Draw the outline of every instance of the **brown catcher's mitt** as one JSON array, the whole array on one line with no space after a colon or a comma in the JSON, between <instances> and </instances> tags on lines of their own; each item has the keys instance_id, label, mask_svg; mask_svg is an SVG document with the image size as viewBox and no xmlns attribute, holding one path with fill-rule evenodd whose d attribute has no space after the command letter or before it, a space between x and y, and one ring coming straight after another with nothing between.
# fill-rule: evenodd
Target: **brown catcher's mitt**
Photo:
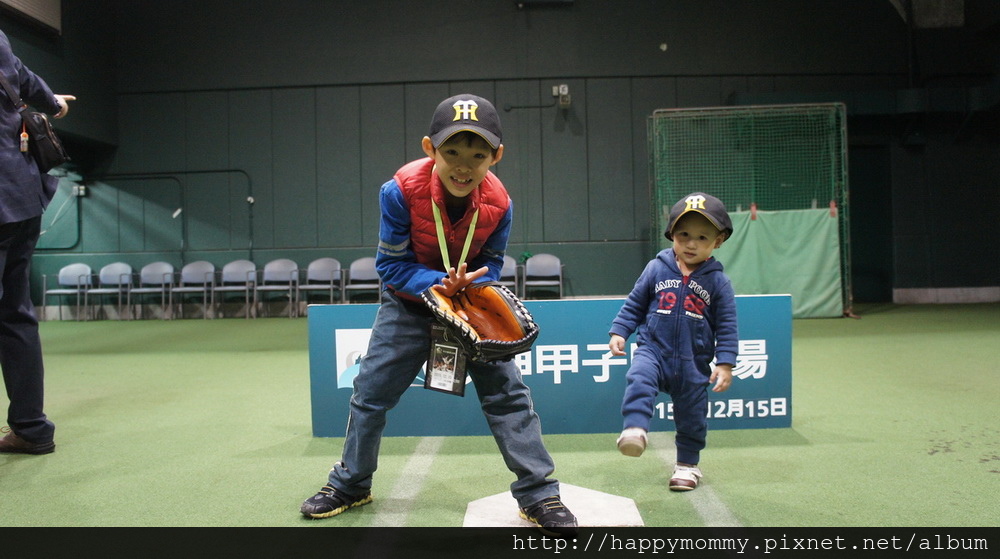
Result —
<instances>
[{"instance_id":1,"label":"brown catcher's mitt","mask_svg":"<svg viewBox=\"0 0 1000 559\"><path fill-rule=\"evenodd\" d=\"M460 343L466 351L468 358L476 362L506 361L521 353L528 351L539 334L539 328L518 297L506 287L496 282L484 282L471 284L450 298L442 294L440 285L433 286L421 293L423 300L436 317L445 327L450 338Z\"/></svg>"}]
</instances>

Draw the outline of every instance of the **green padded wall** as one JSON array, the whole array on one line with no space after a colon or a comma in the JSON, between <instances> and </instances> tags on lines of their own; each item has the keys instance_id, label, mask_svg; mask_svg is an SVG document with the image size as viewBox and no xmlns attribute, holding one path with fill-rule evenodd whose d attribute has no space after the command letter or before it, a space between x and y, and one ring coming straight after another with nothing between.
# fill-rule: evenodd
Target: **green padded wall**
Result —
<instances>
[{"instance_id":1,"label":"green padded wall","mask_svg":"<svg viewBox=\"0 0 1000 559\"><path fill-rule=\"evenodd\" d=\"M719 259L728 267L739 294L793 293L793 312L796 317L841 315L851 309L846 126L846 110L842 103L796 105L748 106L656 110L649 119L648 132L650 147L652 221L657 250L670 245L663 235L670 207L687 194L701 190L722 199L733 216L753 225L751 238L750 228L737 228L733 238L719 251ZM731 268L734 262L751 262L743 255L732 255L734 245L753 251L754 265ZM770 272L797 269L796 274ZM721 258L729 251L731 263ZM799 283L792 278L813 278ZM831 269L826 265L831 259L836 265Z\"/></svg>"}]
</instances>

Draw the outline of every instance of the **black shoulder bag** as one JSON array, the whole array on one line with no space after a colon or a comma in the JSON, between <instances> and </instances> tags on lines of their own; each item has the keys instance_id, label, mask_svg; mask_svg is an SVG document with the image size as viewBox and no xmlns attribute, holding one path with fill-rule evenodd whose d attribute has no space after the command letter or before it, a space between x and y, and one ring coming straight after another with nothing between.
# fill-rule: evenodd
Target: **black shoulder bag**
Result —
<instances>
[{"instance_id":1,"label":"black shoulder bag","mask_svg":"<svg viewBox=\"0 0 1000 559\"><path fill-rule=\"evenodd\" d=\"M4 76L0 75L0 80L10 99L15 105L22 118L22 127L20 148L22 152L30 151L40 171L44 173L70 160L69 156L59 138L52 127L46 114L29 110L19 94L14 89Z\"/></svg>"}]
</instances>

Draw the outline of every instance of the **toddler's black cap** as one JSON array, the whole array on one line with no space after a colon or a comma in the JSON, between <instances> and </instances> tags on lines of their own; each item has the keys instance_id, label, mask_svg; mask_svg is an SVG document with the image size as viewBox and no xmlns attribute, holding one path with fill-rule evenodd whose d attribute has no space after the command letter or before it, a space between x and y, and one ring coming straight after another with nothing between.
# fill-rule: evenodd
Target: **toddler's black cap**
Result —
<instances>
[{"instance_id":1,"label":"toddler's black cap","mask_svg":"<svg viewBox=\"0 0 1000 559\"><path fill-rule=\"evenodd\" d=\"M493 149L497 149L501 143L502 137L502 131L499 117L495 108L491 102L481 97L469 94L461 94L449 98L441 102L435 111L431 124L429 136L435 149L456 133L463 131L470 131L484 138Z\"/></svg>"},{"instance_id":2,"label":"toddler's black cap","mask_svg":"<svg viewBox=\"0 0 1000 559\"><path fill-rule=\"evenodd\" d=\"M690 212L696 212L704 216L718 229L726 234L726 238L732 237L733 229L732 223L724 205L718 198L701 192L697 192L688 195L676 203L672 208L669 215L669 223L664 235L668 239L672 240L672 231L680 217Z\"/></svg>"}]
</instances>

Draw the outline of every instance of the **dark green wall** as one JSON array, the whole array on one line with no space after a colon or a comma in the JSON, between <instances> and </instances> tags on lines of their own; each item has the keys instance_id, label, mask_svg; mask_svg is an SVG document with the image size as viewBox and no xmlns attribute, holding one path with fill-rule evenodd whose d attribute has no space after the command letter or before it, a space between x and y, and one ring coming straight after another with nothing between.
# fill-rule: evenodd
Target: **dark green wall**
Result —
<instances>
[{"instance_id":1,"label":"dark green wall","mask_svg":"<svg viewBox=\"0 0 1000 559\"><path fill-rule=\"evenodd\" d=\"M437 84L342 86L121 95L120 129L135 140L120 145L110 172L86 176L87 197L66 202L79 208L79 243L43 244L36 262L63 265L69 253L86 256L95 267L122 257L137 267L174 250L169 260L178 265L198 257L222 264L231 259L250 257L261 263L275 255L291 257L303 264L320 255L333 255L345 262L374 253L379 223L378 189L404 161L420 156L419 145L434 107L442 98L466 89L494 99L516 99L519 105L552 104L551 83L538 80ZM641 240L648 234L645 178L645 156L636 156L631 120L587 107L632 104L634 89L657 91L657 84L644 79L613 78L593 80L569 80L573 96L572 109L501 108L505 131L505 158L496 171L510 191L516 210L510 246L511 253L553 251L565 259L571 294L623 293L629 289L638 270L612 266L591 278L582 273L598 259L613 263L629 252L634 263L644 258ZM68 214L51 232L75 231L75 214ZM633 116L638 122L661 103L652 99ZM66 232L53 238L74 238Z\"/></svg>"},{"instance_id":2,"label":"dark green wall","mask_svg":"<svg viewBox=\"0 0 1000 559\"><path fill-rule=\"evenodd\" d=\"M115 20L112 0L89 0L85 2L62 2L64 24L61 36L41 29L7 10L0 10L0 26L11 40L13 51L30 68L45 79L55 93L76 95L79 101L71 104L71 118L55 121L54 125L79 164L89 167L110 153L110 149L118 143L117 108L117 72L115 60Z\"/></svg>"},{"instance_id":3,"label":"dark green wall","mask_svg":"<svg viewBox=\"0 0 1000 559\"><path fill-rule=\"evenodd\" d=\"M855 254L865 297L881 301L892 287L1000 286L1000 232L982 232L978 250L948 251L937 230L968 230L968 215L990 221L1000 207L997 180L998 25L1000 2L966 0L964 27L910 30L890 1L579 0L568 7L519 9L512 0L423 1L189 0L154 2L110 0L67 7L62 65L50 66L57 79L112 87L103 77L114 75L114 113L114 126L94 124L82 101L69 119L96 145L111 139L114 151L78 171L90 195L69 201L36 258L36 274L52 273L71 260L85 260L96 267L121 258L138 266L161 257L178 264L203 257L219 264L251 255L257 262L284 255L302 262L330 254L345 262L374 253L378 224L377 189L403 162L420 156L419 143L438 100L465 90L494 99L504 122L506 153L496 171L510 190L517 211L510 253L554 252L565 260L569 296L626 294L651 253L645 118L655 109L777 102L846 101L850 143L860 156L851 162L852 186L871 207L855 209L852 231L866 245ZM553 108L552 86L567 83L573 100L569 109ZM92 56L90 26L114 24ZM976 202L952 213L939 210L957 199ZM93 79L79 67L93 66L101 79Z\"/></svg>"}]
</instances>

